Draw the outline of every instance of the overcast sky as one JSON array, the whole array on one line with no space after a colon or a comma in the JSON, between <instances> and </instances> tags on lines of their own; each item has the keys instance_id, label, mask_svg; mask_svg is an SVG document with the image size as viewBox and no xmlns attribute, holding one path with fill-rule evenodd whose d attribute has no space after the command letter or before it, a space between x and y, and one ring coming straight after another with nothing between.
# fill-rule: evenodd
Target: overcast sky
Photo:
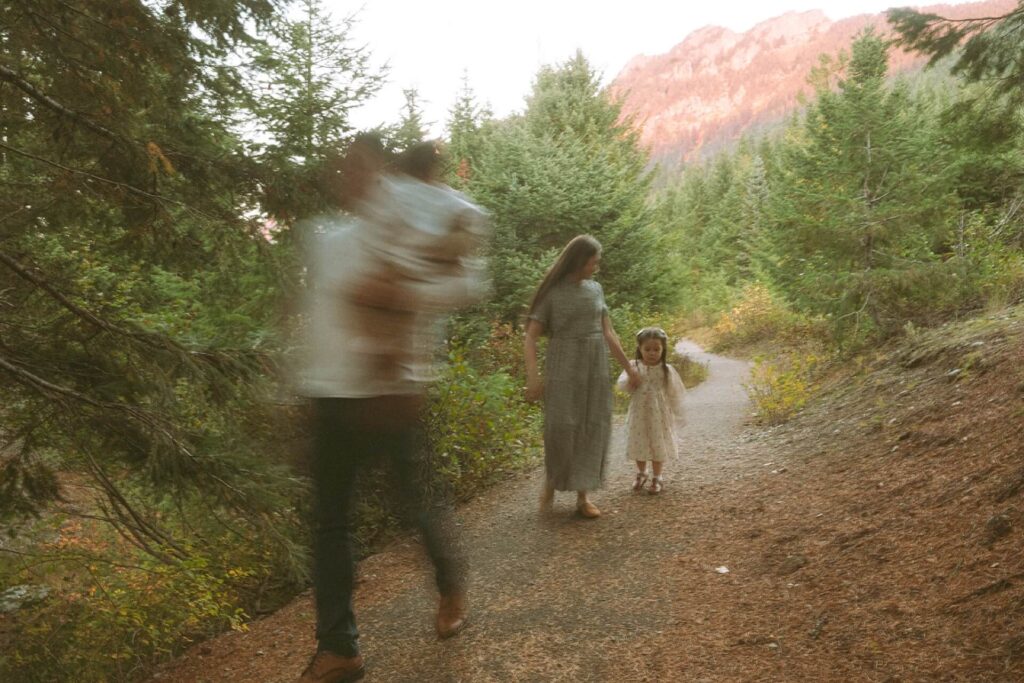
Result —
<instances>
[{"instance_id":1,"label":"overcast sky","mask_svg":"<svg viewBox=\"0 0 1024 683\"><path fill-rule=\"evenodd\" d=\"M433 123L431 134L440 135L465 73L480 102L487 102L498 117L521 110L539 66L564 62L579 48L608 83L635 54L664 54L694 30L712 24L740 32L784 12L821 9L832 21L864 13L876 13L900 3L896 0L688 0L513 0L504 2L487 0L324 0L329 11L338 18L354 13L358 20L353 32L358 42L368 45L376 64L389 63L389 84L367 105L354 113L354 123L361 128L398 120L405 88L417 88L426 120Z\"/></svg>"}]
</instances>

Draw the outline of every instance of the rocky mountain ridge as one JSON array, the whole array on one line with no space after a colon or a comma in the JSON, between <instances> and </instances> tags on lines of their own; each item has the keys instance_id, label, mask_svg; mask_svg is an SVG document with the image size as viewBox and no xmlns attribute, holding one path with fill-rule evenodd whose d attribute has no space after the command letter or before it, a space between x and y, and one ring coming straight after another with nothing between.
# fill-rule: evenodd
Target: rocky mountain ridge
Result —
<instances>
[{"instance_id":1,"label":"rocky mountain ridge","mask_svg":"<svg viewBox=\"0 0 1024 683\"><path fill-rule=\"evenodd\" d=\"M870 26L884 36L891 32L884 14L864 14L832 21L820 10L790 12L762 22L742 34L714 25L695 30L666 54L634 57L608 86L612 94L623 99L623 114L634 117L641 130L641 140L651 151L653 158L669 165L705 157L737 140L746 131L775 122L799 107L801 93L810 94L807 77L822 55L834 56L848 48L857 33ZM968 4L927 6L920 9L950 18L1004 15L1016 6L1016 0L988 0ZM922 68L927 59L893 48L890 61L891 74Z\"/></svg>"}]
</instances>

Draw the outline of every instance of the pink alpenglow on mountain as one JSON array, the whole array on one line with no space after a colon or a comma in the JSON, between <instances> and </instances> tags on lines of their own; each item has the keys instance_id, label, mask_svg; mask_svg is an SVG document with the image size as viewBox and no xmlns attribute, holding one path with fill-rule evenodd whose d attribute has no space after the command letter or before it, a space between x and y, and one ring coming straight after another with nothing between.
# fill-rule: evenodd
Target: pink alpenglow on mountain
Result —
<instances>
[{"instance_id":1,"label":"pink alpenglow on mountain","mask_svg":"<svg viewBox=\"0 0 1024 683\"><path fill-rule=\"evenodd\" d=\"M800 93L811 94L807 78L822 54L836 56L841 50L848 51L853 38L865 27L872 26L882 35L891 33L884 14L864 14L832 22L821 10L790 12L763 22L742 34L711 25L695 31L664 55L634 57L610 85L611 93L623 99L623 115L634 116L641 131L641 142L651 150L652 158L670 165L707 156L737 140L745 131L772 124L800 106ZM1016 8L1017 0L993 0L957 5L931 5L920 9L949 18L960 18L1002 15ZM890 74L921 68L927 58L893 49L890 59Z\"/></svg>"}]
</instances>

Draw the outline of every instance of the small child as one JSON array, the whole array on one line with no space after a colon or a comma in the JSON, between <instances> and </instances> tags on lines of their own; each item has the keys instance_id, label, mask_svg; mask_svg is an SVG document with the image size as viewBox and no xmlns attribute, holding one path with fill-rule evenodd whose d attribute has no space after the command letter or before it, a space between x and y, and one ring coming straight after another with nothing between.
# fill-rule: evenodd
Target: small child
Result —
<instances>
[{"instance_id":1,"label":"small child","mask_svg":"<svg viewBox=\"0 0 1024 683\"><path fill-rule=\"evenodd\" d=\"M637 389L630 391L631 397L627 420L627 437L626 458L636 462L637 472L633 490L642 491L648 479L646 465L648 460L652 462L653 476L649 489L649 494L658 494L663 490L662 463L677 452L676 428L681 425L684 416L683 409L684 386L676 370L666 362L668 339L663 329L656 327L646 327L636 334L637 348L633 364L643 381ZM621 374L617 383L620 390L629 391L626 373Z\"/></svg>"}]
</instances>

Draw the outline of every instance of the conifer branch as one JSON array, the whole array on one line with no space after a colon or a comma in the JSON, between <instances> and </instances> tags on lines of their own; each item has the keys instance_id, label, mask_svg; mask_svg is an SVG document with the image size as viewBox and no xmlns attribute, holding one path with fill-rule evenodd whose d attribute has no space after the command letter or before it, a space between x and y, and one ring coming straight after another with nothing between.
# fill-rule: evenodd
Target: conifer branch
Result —
<instances>
[{"instance_id":1,"label":"conifer branch","mask_svg":"<svg viewBox=\"0 0 1024 683\"><path fill-rule=\"evenodd\" d=\"M0 261L18 275L45 292L76 316L108 332L135 340L160 350L172 350L184 354L189 354L188 350L172 339L149 332L129 330L120 327L102 318L73 302L47 282L22 265L18 261L8 254L0 250Z\"/></svg>"},{"instance_id":2,"label":"conifer branch","mask_svg":"<svg viewBox=\"0 0 1024 683\"><path fill-rule=\"evenodd\" d=\"M98 134L113 140L124 141L124 137L93 121L84 115L67 107L41 91L28 81L4 65L0 65L0 80L7 81L27 94L33 99L51 110L78 122Z\"/></svg>"},{"instance_id":3,"label":"conifer branch","mask_svg":"<svg viewBox=\"0 0 1024 683\"><path fill-rule=\"evenodd\" d=\"M5 370L18 382L35 390L46 398L53 399L71 399L107 412L116 412L126 415L131 419L142 424L161 437L179 453L195 463L199 460L188 445L173 433L173 427L160 417L137 406L118 402L100 401L73 389L53 383L0 356L0 370ZM241 491L216 475L211 475L211 479L225 489L241 497Z\"/></svg>"},{"instance_id":4,"label":"conifer branch","mask_svg":"<svg viewBox=\"0 0 1024 683\"><path fill-rule=\"evenodd\" d=\"M130 184L96 175L82 170L69 167L59 163L7 145L0 142L0 148L26 158L43 163L69 173L86 177L99 182L117 187L138 195L161 202L177 205L211 220L216 220L218 218L191 207L184 202L149 192Z\"/></svg>"}]
</instances>

